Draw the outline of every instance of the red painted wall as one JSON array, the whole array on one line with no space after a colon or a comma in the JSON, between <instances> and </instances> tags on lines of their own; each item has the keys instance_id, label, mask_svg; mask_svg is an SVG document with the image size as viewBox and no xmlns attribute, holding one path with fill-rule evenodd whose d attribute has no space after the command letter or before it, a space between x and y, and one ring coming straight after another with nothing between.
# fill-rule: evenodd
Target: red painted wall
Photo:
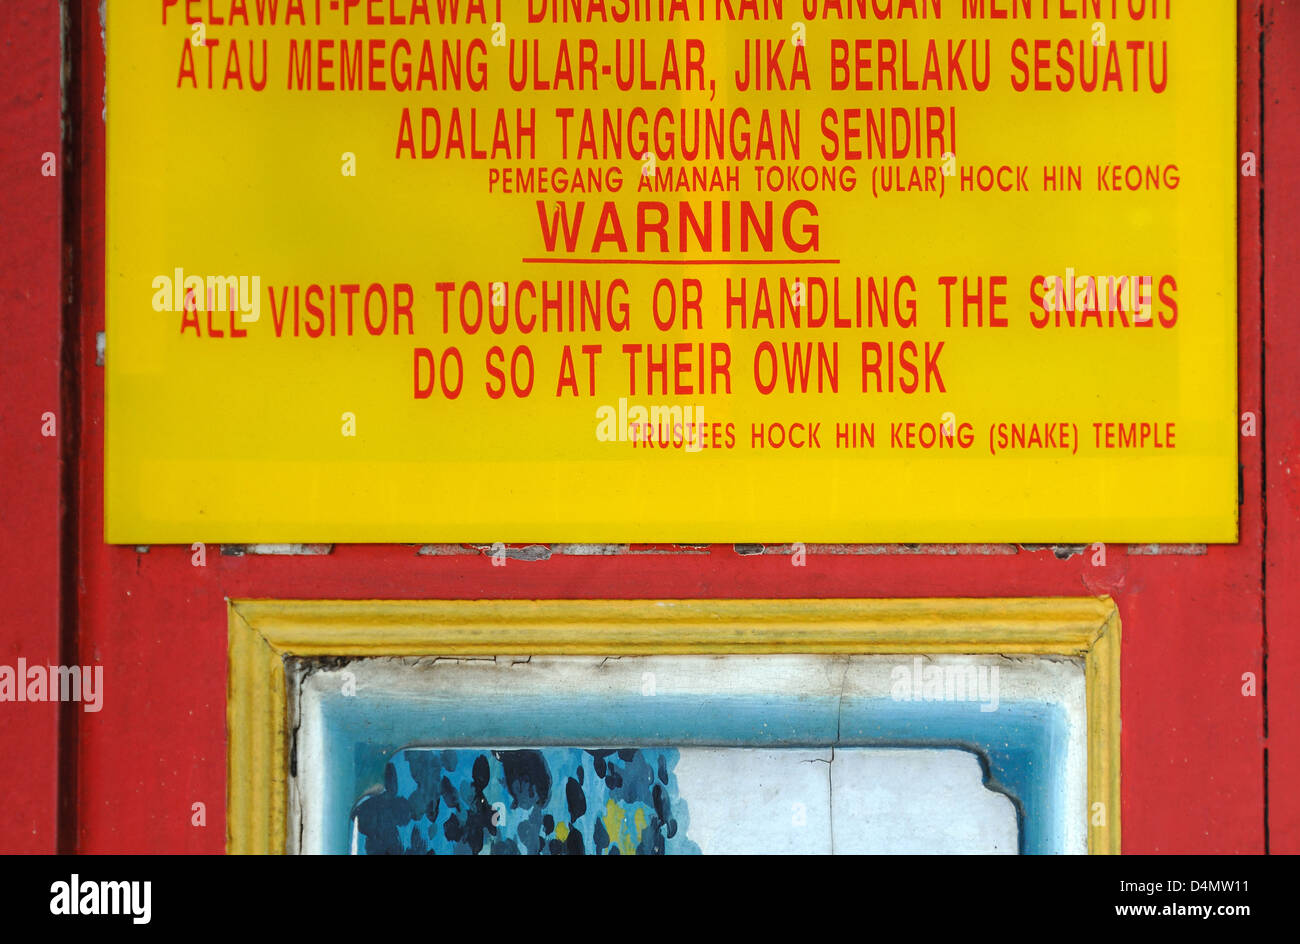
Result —
<instances>
[{"instance_id":1,"label":"red painted wall","mask_svg":"<svg viewBox=\"0 0 1300 944\"><path fill-rule=\"evenodd\" d=\"M1266 548L1264 591L1269 689L1265 724L1269 769L1269 825L1272 851L1300 853L1300 698L1300 411L1294 399L1300 348L1300 330L1296 318L1296 299L1300 297L1300 261L1296 225L1300 204L1300 158L1295 149L1300 117L1300 13L1293 4L1268 3L1261 20L1267 32L1266 81L1261 90L1265 195L1266 211L1263 218L1263 302L1266 313L1262 359L1265 405ZM1244 271L1239 282L1248 292L1261 284ZM1242 213L1243 228L1251 218ZM1259 146L1251 140L1242 149Z\"/></svg>"},{"instance_id":2,"label":"red painted wall","mask_svg":"<svg viewBox=\"0 0 1300 944\"><path fill-rule=\"evenodd\" d=\"M1106 567L1092 567L1090 551L1061 560L1047 551L921 553L895 547L884 553L810 554L803 568L781 555L742 556L726 545L697 554L650 547L610 556L568 556L496 567L480 552L421 557L414 546L339 546L327 557L224 556L210 545L205 568L193 567L190 547L114 548L102 544L103 369L95 365L95 337L103 325L103 52L96 0L80 0L80 183L69 195L80 207L75 271L80 297L79 547L75 620L81 661L105 666L104 711L78 715L75 842L80 851L220 851L224 848L226 597L437 598L989 596L1111 594L1123 619L1122 711L1123 839L1125 852L1255 852L1300 850L1297 766L1300 595L1296 591L1298 488L1296 409L1286 400L1288 383L1300 370L1296 327L1287 318L1287 292L1297 277L1288 146L1294 127L1298 15L1276 0L1240 2L1240 149L1260 152L1264 178L1242 178L1240 205L1240 411L1265 412L1261 382L1267 376L1269 400L1261 437L1242 439L1244 499L1239 545L1210 547L1205 554L1131 554L1123 545L1108 546ZM58 391L47 366L57 360L57 334L46 327L3 346L5 450L4 472L6 540L0 565L33 619L0 628L0 661L28 651L37 657L57 634L49 591L57 572L55 458L31 436L28 414ZM22 773L5 766L3 785L19 804L0 813L0 848L34 848L49 844L54 747L50 719L35 712L16 730L6 704L0 746L28 762ZM40 272L42 310L57 308L55 257L47 249L33 265L1 275L7 300ZM8 176L5 198L29 213L57 214L58 196L38 191L40 181ZM44 22L24 29L29 71L50 68L55 25ZM1268 652L1268 742L1265 738L1265 698L1242 695L1242 673L1263 677ZM32 140L55 113L50 105L30 115ZM207 827L191 826L191 804L207 804ZM22 518L7 518L14 493L29 505ZM1260 30L1266 28L1265 83L1261 88ZM22 109L6 99L5 121L22 119ZM1261 300L1268 301L1267 345L1261 327ZM1261 228L1260 181L1269 187ZM41 843L24 838L35 823ZM33 479L10 482L16 468ZM22 3L6 0L4 18Z\"/></svg>"},{"instance_id":3,"label":"red painted wall","mask_svg":"<svg viewBox=\"0 0 1300 944\"><path fill-rule=\"evenodd\" d=\"M16 666L19 658L43 664L59 663L61 482L61 442L76 429L67 425L61 400L61 246L63 166L60 121L60 77L59 10L52 3L8 2L0 3L0 210L0 664ZM59 707L46 703L0 703L0 798L0 850L48 853L56 848ZM54 152L58 176L42 176L43 153ZM42 436L44 413L55 413L55 437Z\"/></svg>"}]
</instances>

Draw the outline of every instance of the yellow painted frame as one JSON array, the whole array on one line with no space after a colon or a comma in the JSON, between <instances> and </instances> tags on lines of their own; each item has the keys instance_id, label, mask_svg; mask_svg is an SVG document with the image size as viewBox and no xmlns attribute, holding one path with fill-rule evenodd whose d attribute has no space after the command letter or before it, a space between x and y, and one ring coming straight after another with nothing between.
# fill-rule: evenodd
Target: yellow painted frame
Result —
<instances>
[{"instance_id":1,"label":"yellow painted frame","mask_svg":"<svg viewBox=\"0 0 1300 944\"><path fill-rule=\"evenodd\" d=\"M227 851L233 853L284 853L288 834L289 736L286 657L386 657L497 655L807 654L1036 654L1084 658L1086 686L1089 853L1120 853L1120 620L1110 597L1084 598L548 601L229 601Z\"/></svg>"}]
</instances>

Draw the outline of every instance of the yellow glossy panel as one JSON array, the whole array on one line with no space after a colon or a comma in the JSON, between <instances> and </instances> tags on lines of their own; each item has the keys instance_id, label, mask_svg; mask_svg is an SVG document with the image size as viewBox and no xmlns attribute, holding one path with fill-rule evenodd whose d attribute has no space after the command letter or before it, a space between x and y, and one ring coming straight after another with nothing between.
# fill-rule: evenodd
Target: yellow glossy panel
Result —
<instances>
[{"instance_id":1,"label":"yellow glossy panel","mask_svg":"<svg viewBox=\"0 0 1300 944\"><path fill-rule=\"evenodd\" d=\"M806 19L807 90L738 89L753 42L786 41L776 58L793 73L798 2L720 5L783 12L783 19L617 23L532 23L514 0L502 6L504 46L492 46L494 12L444 26L366 25L365 14L407 13L412 3L305 4L305 23L258 25L206 24L207 46L194 47L184 10L207 16L208 4L142 4L108 4L108 83L106 536L115 543L378 541L990 541L1233 542L1237 536L1235 7L1227 3L1176 4L1172 18L1107 19L1103 46L1091 21L1040 14L1084 5L1033 2L1034 19L964 20L955 0L932 19ZM1034 327L1034 277L1153 277L1149 327L1097 326ZM526 328L549 295L587 288L607 306L614 280L625 282L628 330L558 331ZM691 408L709 444L697 452L624 441L635 407ZM248 313L182 311L188 276L251 278ZM502 192L505 175L618 174L619 192ZM713 159L683 157L681 115L725 115L728 153ZM980 280L987 317L992 278L1005 278L1004 327L962 325L960 279ZM796 355L837 365L837 385L790 392L783 373ZM415 395L452 347L464 365L458 398ZM551 88L562 53L596 56L592 89ZM586 207L574 249L546 244L542 215ZM743 203L774 214L772 249L740 245ZM728 354L730 392L699 387L699 345ZM426 40L438 89L395 91L393 63L416 72ZM856 325L856 279L882 290L891 318ZM494 397L521 346L534 364L530 394ZM636 55L656 88L620 90L602 70ZM662 189L671 178L736 171L738 185L724 190ZM852 158L847 149L873 143L871 114L908 155ZM779 323L781 280L806 292L801 327ZM1010 192L961 189L962 176L1005 166ZM623 138L582 151L582 120L589 109L601 139L606 111ZM666 353L671 390L647 390L647 345ZM895 171L945 188L876 194ZM808 326L822 314L821 279L850 326ZM837 446L837 425L872 428L874 448ZM666 252L654 232L637 248L637 214L656 220L664 203ZM706 251L683 222L681 203L715 227ZM608 200L628 242L593 239ZM1080 189L1045 191L1044 173L1078 168ZM1080 91L1079 69L1097 55L1106 91ZM970 448L921 448L945 421ZM446 90L442 43L462 63L461 88ZM511 89L509 63L528 54L532 88ZM672 288L680 317L664 331L654 323L656 284L663 316ZM895 366L891 391L879 391L863 360ZM776 323L753 326L762 290L775 299ZM663 60L672 48L685 89L664 85ZM356 81L358 63L383 90L321 89ZM660 153L652 176L641 176L645 133ZM688 80L691 49L703 55L704 88ZM772 154L758 153L764 116L776 130ZM698 290L700 315L681 325L684 298ZM520 157L517 110L536 126ZM498 117L513 151L491 154ZM754 425L789 442L755 447ZM759 184L773 167L786 184L776 193ZM918 114L938 136L915 145ZM466 87L476 63L486 71L483 90ZM799 132L780 154L783 117ZM816 185L789 191L789 168ZM1036 444L1003 451L1016 431ZM873 87L832 89L836 76ZM296 79L309 42L314 66ZM721 248L724 216L736 245ZM1141 445L1118 445L1135 428Z\"/></svg>"}]
</instances>

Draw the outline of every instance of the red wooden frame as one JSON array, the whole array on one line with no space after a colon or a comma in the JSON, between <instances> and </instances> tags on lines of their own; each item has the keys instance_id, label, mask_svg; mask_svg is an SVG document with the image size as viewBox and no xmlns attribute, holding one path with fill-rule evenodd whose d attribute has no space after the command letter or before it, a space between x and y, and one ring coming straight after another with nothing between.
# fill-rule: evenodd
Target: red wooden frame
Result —
<instances>
[{"instance_id":1,"label":"red wooden frame","mask_svg":"<svg viewBox=\"0 0 1300 944\"><path fill-rule=\"evenodd\" d=\"M1239 150L1259 153L1262 176L1241 178L1239 212L1240 410L1261 416L1261 436L1241 439L1243 496L1240 544L1187 553L1136 554L1110 545L1105 568L1091 566L1091 551L1061 559L1050 550L867 553L811 554L802 568L781 554L743 555L725 545L702 554L674 552L566 555L494 568L486 554L418 555L414 546L343 545L323 557L224 555L211 545L205 568L192 567L190 547L114 548L103 543L103 370L95 365L96 335L103 330L104 188L103 49L97 0L71 0L71 49L81 84L73 83L75 177L63 177L72 224L64 234L73 262L68 322L80 332L66 358L81 369L74 415L60 420L80 437L62 447L79 472L63 506L77 513L78 546L63 548L77 568L62 598L72 606L59 619L58 456L50 443L34 437L40 412L58 396L59 192L28 171L58 122L58 16L48 3L5 0L0 25L25 37L8 51L3 219L22 218L23 245L9 231L0 272L5 300L22 299L34 316L30 324L0 319L5 408L0 414L6 541L0 546L5 622L0 627L0 658L46 658L58 650L60 625L80 660L105 666L105 710L70 714L62 782L74 803L65 810L63 846L86 852L222 851L225 842L226 598L512 598L989 596L1111 594L1124 624L1122 683L1123 844L1126 852L1300 852L1300 636L1300 591L1293 577L1300 565L1300 430L1286 383L1300 373L1300 332L1290 319L1289 290L1299 277L1292 209L1300 15L1277 0L1240 0ZM1 706L0 749L23 762L4 766L0 848L37 851L55 846L57 753L52 706ZM1241 694L1246 672L1260 680L1258 696ZM195 802L206 805L206 826L191 825Z\"/></svg>"}]
</instances>

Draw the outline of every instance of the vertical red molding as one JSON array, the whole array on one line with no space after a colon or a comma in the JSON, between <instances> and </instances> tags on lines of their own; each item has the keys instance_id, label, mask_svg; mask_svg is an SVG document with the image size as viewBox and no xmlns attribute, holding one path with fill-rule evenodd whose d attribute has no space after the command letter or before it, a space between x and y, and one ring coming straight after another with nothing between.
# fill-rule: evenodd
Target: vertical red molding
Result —
<instances>
[{"instance_id":1,"label":"vertical red molding","mask_svg":"<svg viewBox=\"0 0 1300 944\"><path fill-rule=\"evenodd\" d=\"M59 4L37 0L5 0L0 5L0 111L4 129L0 139L0 391L0 664L58 664L60 657L60 564L62 444L68 419L61 401L62 279L62 190L65 174L61 121L60 79L62 62ZM54 852L57 843L59 704L3 702L0 713L0 852ZM41 434L52 413L55 436ZM58 176L43 176L42 169L52 162Z\"/></svg>"},{"instance_id":2,"label":"vertical red molding","mask_svg":"<svg viewBox=\"0 0 1300 944\"><path fill-rule=\"evenodd\" d=\"M1267 651L1267 731L1269 799L1269 847L1274 853L1300 853L1300 653L1300 406L1296 401L1296 379L1300 372L1300 323L1297 319L1297 301L1300 297L1300 234L1297 227L1300 199L1296 183L1300 170L1300 55L1300 11L1295 4L1267 0L1262 23L1263 53L1261 180L1263 188L1264 415L1262 421L1267 510L1264 585Z\"/></svg>"},{"instance_id":3,"label":"vertical red molding","mask_svg":"<svg viewBox=\"0 0 1300 944\"><path fill-rule=\"evenodd\" d=\"M1259 435L1239 437L1241 505L1239 554L1241 590L1253 599L1245 605L1223 598L1224 612L1213 614L1220 626L1237 620L1242 624L1239 645L1235 649L1214 644L1206 651L1222 684L1231 685L1230 701L1235 703L1239 714L1252 718L1251 738L1238 746L1255 757L1258 765L1258 841L1238 852L1268 852L1268 816L1265 732L1267 712L1266 625L1263 600L1264 540L1267 515L1263 463L1263 437ZM1262 177L1242 175L1244 154L1260 154L1263 76L1262 34L1265 0L1240 0L1238 7L1238 133L1236 151L1224 157L1237 164L1238 196L1237 232L1238 240L1237 301L1238 315L1238 416L1262 413L1264 401L1262 295ZM1216 733L1222 721L1208 704L1204 728ZM1254 676L1255 695L1245 695L1248 677ZM1241 609L1250 611L1249 621L1242 619Z\"/></svg>"}]
</instances>

